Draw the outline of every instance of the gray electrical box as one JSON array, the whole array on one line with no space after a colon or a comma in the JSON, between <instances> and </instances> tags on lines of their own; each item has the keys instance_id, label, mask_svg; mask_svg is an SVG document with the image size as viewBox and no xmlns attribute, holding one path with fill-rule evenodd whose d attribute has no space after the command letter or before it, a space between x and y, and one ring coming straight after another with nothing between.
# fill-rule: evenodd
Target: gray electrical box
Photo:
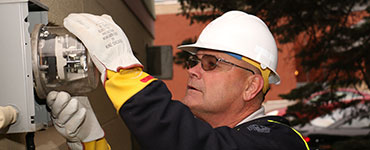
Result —
<instances>
[{"instance_id":1,"label":"gray electrical box","mask_svg":"<svg viewBox=\"0 0 370 150\"><path fill-rule=\"evenodd\" d=\"M157 78L162 79L172 79L173 73L173 61L172 46L167 45L165 46L152 46L147 48L147 69L148 73Z\"/></svg>"},{"instance_id":2,"label":"gray electrical box","mask_svg":"<svg viewBox=\"0 0 370 150\"><path fill-rule=\"evenodd\" d=\"M1 22L0 29L0 44L1 48L0 53L0 67L1 71L0 76L0 85L2 86L0 92L0 106L13 106L18 112L17 122L1 130L0 133L8 133L33 132L45 128L51 123L49 114L46 109L45 100L39 100L34 92L34 80L32 70L31 43L30 38L30 32L35 24L47 24L47 14L48 8L36 0L0 0L0 18Z\"/></svg>"}]
</instances>

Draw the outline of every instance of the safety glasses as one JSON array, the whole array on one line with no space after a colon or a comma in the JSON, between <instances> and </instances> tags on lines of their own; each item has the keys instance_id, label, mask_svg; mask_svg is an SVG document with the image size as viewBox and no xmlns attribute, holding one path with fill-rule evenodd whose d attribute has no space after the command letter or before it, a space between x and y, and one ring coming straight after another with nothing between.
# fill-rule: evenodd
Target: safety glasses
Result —
<instances>
[{"instance_id":1,"label":"safety glasses","mask_svg":"<svg viewBox=\"0 0 370 150\"><path fill-rule=\"evenodd\" d=\"M200 62L201 62L201 66L203 70L208 71L214 70L217 66L218 62L222 62L227 64L232 65L245 70L252 72L252 74L256 74L251 69L245 68L241 66L235 64L227 61L223 59L215 57L216 56L205 54L204 56L203 54L200 60L196 55L190 55L190 56L186 62L186 65L187 69L193 68L195 66Z\"/></svg>"}]
</instances>

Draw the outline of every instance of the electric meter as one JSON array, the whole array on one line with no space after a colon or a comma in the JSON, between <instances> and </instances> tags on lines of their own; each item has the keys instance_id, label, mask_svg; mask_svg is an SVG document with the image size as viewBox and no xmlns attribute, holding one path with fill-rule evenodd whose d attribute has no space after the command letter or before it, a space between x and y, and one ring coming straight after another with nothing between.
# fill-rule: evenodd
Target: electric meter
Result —
<instances>
[{"instance_id":1,"label":"electric meter","mask_svg":"<svg viewBox=\"0 0 370 150\"><path fill-rule=\"evenodd\" d=\"M73 95L83 95L93 90L97 87L99 80L98 76L99 76L98 72L95 68L85 47L75 36L62 27L58 26L48 26L41 24L36 24L31 35L31 42L33 69L35 88L38 97L42 99L46 98L48 92L53 90L60 91L66 91Z\"/></svg>"},{"instance_id":2,"label":"electric meter","mask_svg":"<svg viewBox=\"0 0 370 150\"><path fill-rule=\"evenodd\" d=\"M0 109L6 110L6 113L0 114L0 120L4 116L9 117L0 122L0 134L32 132L48 128L51 124L51 118L47 108L45 99L48 93L53 90L60 91L66 91L75 96L82 96L93 90L97 87L99 80L99 73L91 61L89 54L84 46L76 37L61 26L54 26L48 25L48 7L44 5L38 0L0 0L0 18L1 22L0 35L0 43L1 47L0 54L0 68L2 72L0 75L0 83L3 87L0 91ZM1 126L4 122L7 124Z\"/></svg>"}]
</instances>

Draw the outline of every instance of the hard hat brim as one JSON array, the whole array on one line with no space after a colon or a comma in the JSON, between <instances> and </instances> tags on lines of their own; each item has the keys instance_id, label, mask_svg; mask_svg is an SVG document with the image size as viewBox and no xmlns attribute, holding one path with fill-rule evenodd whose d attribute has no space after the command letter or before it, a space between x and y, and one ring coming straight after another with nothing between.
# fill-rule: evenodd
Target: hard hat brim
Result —
<instances>
[{"instance_id":1,"label":"hard hat brim","mask_svg":"<svg viewBox=\"0 0 370 150\"><path fill-rule=\"evenodd\" d=\"M181 45L177 47L178 49L189 52L189 53L194 54L196 53L198 49L203 48L205 47L201 47L196 44L188 44L186 45Z\"/></svg>"}]
</instances>

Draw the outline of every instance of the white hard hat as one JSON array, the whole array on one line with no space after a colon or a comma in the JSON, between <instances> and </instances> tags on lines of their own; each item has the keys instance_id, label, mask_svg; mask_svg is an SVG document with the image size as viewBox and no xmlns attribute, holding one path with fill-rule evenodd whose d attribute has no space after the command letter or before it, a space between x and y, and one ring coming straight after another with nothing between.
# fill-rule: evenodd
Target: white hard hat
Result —
<instances>
[{"instance_id":1,"label":"white hard hat","mask_svg":"<svg viewBox=\"0 0 370 150\"><path fill-rule=\"evenodd\" d=\"M229 11L211 22L205 28L200 35L196 43L187 45L182 45L177 48L194 53L200 48L216 50L234 53L248 58L260 63L262 69L266 69L266 67L272 71L272 72L268 78L270 83L275 84L280 84L280 78L276 71L278 56L277 47L274 39L272 34L269 30L267 26L262 20L255 16L239 11Z\"/></svg>"}]
</instances>

